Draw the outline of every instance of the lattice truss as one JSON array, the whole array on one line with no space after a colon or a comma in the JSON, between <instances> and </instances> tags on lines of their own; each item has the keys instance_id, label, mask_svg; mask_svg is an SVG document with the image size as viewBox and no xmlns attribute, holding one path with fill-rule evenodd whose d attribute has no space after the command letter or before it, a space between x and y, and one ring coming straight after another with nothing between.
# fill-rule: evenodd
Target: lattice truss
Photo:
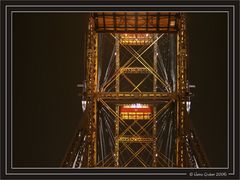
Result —
<instances>
[{"instance_id":1,"label":"lattice truss","mask_svg":"<svg viewBox=\"0 0 240 180\"><path fill-rule=\"evenodd\" d=\"M84 113L84 118L87 122L87 127L78 130L67 153L62 166L69 167L176 167L193 167L206 166L207 162L195 135L190 129L188 124L189 110L190 104L188 83L186 75L186 58L185 31L185 26L180 27L179 33L108 33L95 33L93 19L90 19L89 28L87 70L87 81L85 101L86 101L86 109Z\"/></svg>"},{"instance_id":2,"label":"lattice truss","mask_svg":"<svg viewBox=\"0 0 240 180\"><path fill-rule=\"evenodd\" d=\"M114 44L112 54L112 60L110 60L101 83L99 93L100 125L97 127L101 127L108 132L114 132L105 137L103 132L99 131L99 137L103 137L99 144L107 147L109 151L100 153L98 159L98 166L104 166L136 167L140 166L144 167L159 166L173 166L174 153L174 128L174 115L173 111L175 111L173 88L172 84L175 84L175 63L168 60L171 55L169 49L169 38L176 39L176 35L160 34L145 34L111 34ZM109 137L110 142L105 139Z\"/></svg>"}]
</instances>

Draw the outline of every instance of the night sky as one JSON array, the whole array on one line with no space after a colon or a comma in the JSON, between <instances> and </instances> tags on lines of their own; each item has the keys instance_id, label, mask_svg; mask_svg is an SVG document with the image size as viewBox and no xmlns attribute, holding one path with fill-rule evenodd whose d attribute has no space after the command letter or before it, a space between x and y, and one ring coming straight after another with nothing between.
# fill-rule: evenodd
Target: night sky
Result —
<instances>
[{"instance_id":1,"label":"night sky","mask_svg":"<svg viewBox=\"0 0 240 180\"><path fill-rule=\"evenodd\" d=\"M78 83L82 83L83 78L84 50L84 37L87 27L87 15L74 13L70 14L14 14L13 31L13 162L13 166L22 167L59 167L81 118L81 98L78 96L79 90L76 86ZM215 167L222 167L227 165L227 79L227 18L226 14L205 14L189 14L188 18L190 70L190 82L197 86L192 103L191 121L204 148L211 165Z\"/></svg>"}]
</instances>

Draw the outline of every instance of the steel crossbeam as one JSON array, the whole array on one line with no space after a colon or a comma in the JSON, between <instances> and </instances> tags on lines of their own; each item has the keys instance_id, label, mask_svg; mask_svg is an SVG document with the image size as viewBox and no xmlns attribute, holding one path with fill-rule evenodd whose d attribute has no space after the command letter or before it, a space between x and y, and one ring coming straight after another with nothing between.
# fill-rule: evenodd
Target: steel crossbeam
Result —
<instances>
[{"instance_id":1,"label":"steel crossbeam","mask_svg":"<svg viewBox=\"0 0 240 180\"><path fill-rule=\"evenodd\" d=\"M142 93L134 92L118 92L120 93L114 92L100 92L96 94L96 97L99 99L103 99L107 101L108 100L125 100L129 99L132 100L136 99L140 101L143 100L166 100L177 99L178 97L179 96L175 93L161 92L140 92Z\"/></svg>"},{"instance_id":2,"label":"steel crossbeam","mask_svg":"<svg viewBox=\"0 0 240 180\"><path fill-rule=\"evenodd\" d=\"M147 74L150 72L146 69L148 68L134 67L127 67L125 68L121 68L121 73L130 74Z\"/></svg>"},{"instance_id":3,"label":"steel crossbeam","mask_svg":"<svg viewBox=\"0 0 240 180\"><path fill-rule=\"evenodd\" d=\"M145 137L133 136L129 137L123 136L119 136L119 141L124 142L144 142L144 143L148 142L152 142L155 140L153 138Z\"/></svg>"}]
</instances>

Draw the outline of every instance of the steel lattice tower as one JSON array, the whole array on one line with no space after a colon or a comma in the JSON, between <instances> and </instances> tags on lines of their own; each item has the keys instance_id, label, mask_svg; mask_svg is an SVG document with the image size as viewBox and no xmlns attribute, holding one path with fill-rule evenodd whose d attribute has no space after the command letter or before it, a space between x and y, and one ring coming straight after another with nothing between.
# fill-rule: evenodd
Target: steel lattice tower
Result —
<instances>
[{"instance_id":1,"label":"steel lattice tower","mask_svg":"<svg viewBox=\"0 0 240 180\"><path fill-rule=\"evenodd\" d=\"M93 13L89 20L86 67L86 86L82 102L87 104L83 116L86 126L79 127L61 166L68 167L182 167L193 167L208 166L206 158L194 133L190 127L189 120L190 98L191 94L188 79L188 63L186 18L184 14L178 13L109 13ZM104 45L102 42L105 37L111 38L112 53L107 68L103 69L101 64L106 61L101 58L103 53L101 50Z\"/></svg>"}]
</instances>

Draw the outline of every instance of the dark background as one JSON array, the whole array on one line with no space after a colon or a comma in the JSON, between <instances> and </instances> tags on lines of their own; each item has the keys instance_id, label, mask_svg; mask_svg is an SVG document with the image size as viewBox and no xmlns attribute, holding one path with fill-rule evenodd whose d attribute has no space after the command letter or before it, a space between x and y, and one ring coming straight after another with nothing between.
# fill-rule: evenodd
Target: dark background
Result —
<instances>
[{"instance_id":1,"label":"dark background","mask_svg":"<svg viewBox=\"0 0 240 180\"><path fill-rule=\"evenodd\" d=\"M87 15L74 13L72 14L22 14L14 14L13 23L13 162L14 167L58 167L64 156L78 124L81 118L81 102L76 85L82 82L83 78L84 50L84 37L87 27ZM192 123L210 162L212 167L222 167L227 166L227 49L227 15L218 13L210 14L203 13L199 14L195 13L188 15L189 46L190 68L190 83L196 85L195 96L192 102L191 123Z\"/></svg>"}]
</instances>

